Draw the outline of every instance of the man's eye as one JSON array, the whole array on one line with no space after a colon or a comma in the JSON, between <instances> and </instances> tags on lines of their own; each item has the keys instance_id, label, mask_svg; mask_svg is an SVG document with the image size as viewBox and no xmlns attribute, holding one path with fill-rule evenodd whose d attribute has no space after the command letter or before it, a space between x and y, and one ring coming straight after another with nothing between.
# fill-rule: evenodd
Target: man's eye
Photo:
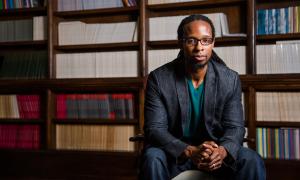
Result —
<instances>
[{"instance_id":1,"label":"man's eye","mask_svg":"<svg viewBox=\"0 0 300 180\"><path fill-rule=\"evenodd\" d=\"M211 42L210 41L210 39L204 39L206 38L202 39L202 42L207 43Z\"/></svg>"},{"instance_id":2,"label":"man's eye","mask_svg":"<svg viewBox=\"0 0 300 180\"><path fill-rule=\"evenodd\" d=\"M186 41L190 44L194 44L195 43L195 39L189 39Z\"/></svg>"}]
</instances>

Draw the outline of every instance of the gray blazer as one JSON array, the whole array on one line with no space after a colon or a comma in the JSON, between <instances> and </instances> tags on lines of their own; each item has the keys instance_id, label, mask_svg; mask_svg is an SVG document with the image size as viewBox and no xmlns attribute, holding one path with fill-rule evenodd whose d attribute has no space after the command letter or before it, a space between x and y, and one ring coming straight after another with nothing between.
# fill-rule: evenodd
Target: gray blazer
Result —
<instances>
[{"instance_id":1,"label":"gray blazer","mask_svg":"<svg viewBox=\"0 0 300 180\"><path fill-rule=\"evenodd\" d=\"M183 131L189 117L189 97L185 75L184 60L180 59L175 60L158 68L150 73L147 82L145 102L145 124L144 128L146 140L151 146L160 147L172 156L176 158L184 151L188 144L182 141ZM209 139L216 142L220 145L224 146L233 159L237 159L237 153L242 143L245 131L244 127L243 112L241 102L241 86L238 74L224 65L211 58L208 64L208 68L205 80L204 104L203 115L205 126Z\"/></svg>"}]
</instances>

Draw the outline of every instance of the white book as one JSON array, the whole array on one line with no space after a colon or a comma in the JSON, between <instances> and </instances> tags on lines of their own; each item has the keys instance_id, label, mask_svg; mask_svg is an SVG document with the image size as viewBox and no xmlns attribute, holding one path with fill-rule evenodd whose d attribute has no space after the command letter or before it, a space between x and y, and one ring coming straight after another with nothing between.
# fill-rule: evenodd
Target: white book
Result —
<instances>
[{"instance_id":1,"label":"white book","mask_svg":"<svg viewBox=\"0 0 300 180\"><path fill-rule=\"evenodd\" d=\"M232 46L230 47L215 47L214 50L221 59L225 62L228 67L236 71L240 74L246 74L246 47L244 46Z\"/></svg>"},{"instance_id":2,"label":"white book","mask_svg":"<svg viewBox=\"0 0 300 180\"><path fill-rule=\"evenodd\" d=\"M155 69L171 61L172 61L177 58L178 52L179 54L179 49L161 49L159 50L148 50L148 73L149 73Z\"/></svg>"},{"instance_id":3,"label":"white book","mask_svg":"<svg viewBox=\"0 0 300 180\"><path fill-rule=\"evenodd\" d=\"M177 29L180 23L186 16L168 16L164 17L158 17L150 18L149 21L149 38L151 41L162 40L176 40L177 38ZM204 15L211 19L215 27L215 36L217 37L221 37L222 35L220 14L224 14L222 13L215 13L211 14L202 14Z\"/></svg>"},{"instance_id":4,"label":"white book","mask_svg":"<svg viewBox=\"0 0 300 180\"><path fill-rule=\"evenodd\" d=\"M63 22L59 23L58 27L59 45L68 45L91 44L111 43L128 42L132 42L132 40L136 41L138 39L133 37L137 34L136 27L137 22L129 22L109 23L91 24L87 24L83 22L77 21L71 21L69 22Z\"/></svg>"},{"instance_id":5,"label":"white book","mask_svg":"<svg viewBox=\"0 0 300 180\"><path fill-rule=\"evenodd\" d=\"M75 53L71 54L56 54L56 78L94 78L96 73L95 64L96 64L95 60L96 54L94 53Z\"/></svg>"},{"instance_id":6,"label":"white book","mask_svg":"<svg viewBox=\"0 0 300 180\"><path fill-rule=\"evenodd\" d=\"M119 52L103 52L81 53L56 54L56 78L93 78L116 77L138 77L138 51L121 51Z\"/></svg>"},{"instance_id":7,"label":"white book","mask_svg":"<svg viewBox=\"0 0 300 180\"><path fill-rule=\"evenodd\" d=\"M97 9L108 8L123 7L123 5L122 0L59 0L58 3L58 11L69 11L82 10Z\"/></svg>"},{"instance_id":8,"label":"white book","mask_svg":"<svg viewBox=\"0 0 300 180\"><path fill-rule=\"evenodd\" d=\"M33 17L33 40L46 40L47 38L47 20L45 16L35 16L37 17Z\"/></svg>"},{"instance_id":9,"label":"white book","mask_svg":"<svg viewBox=\"0 0 300 180\"><path fill-rule=\"evenodd\" d=\"M138 75L138 52L136 51L121 51L119 52L104 52L96 53L96 63L95 68L96 66L96 77L137 77Z\"/></svg>"},{"instance_id":10,"label":"white book","mask_svg":"<svg viewBox=\"0 0 300 180\"><path fill-rule=\"evenodd\" d=\"M204 0L148 0L148 4L150 5L154 4L158 4L173 3L188 2L201 1L206 1Z\"/></svg>"},{"instance_id":11,"label":"white book","mask_svg":"<svg viewBox=\"0 0 300 180\"><path fill-rule=\"evenodd\" d=\"M12 97L12 102L13 114L13 118L20 118L19 108L18 105L17 97L18 96L14 95Z\"/></svg>"}]
</instances>

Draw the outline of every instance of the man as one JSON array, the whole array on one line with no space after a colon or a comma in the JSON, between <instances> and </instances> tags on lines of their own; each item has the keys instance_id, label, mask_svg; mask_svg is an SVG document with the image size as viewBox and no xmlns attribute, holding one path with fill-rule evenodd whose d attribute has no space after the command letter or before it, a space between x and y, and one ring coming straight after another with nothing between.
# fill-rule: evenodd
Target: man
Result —
<instances>
[{"instance_id":1,"label":"man","mask_svg":"<svg viewBox=\"0 0 300 180\"><path fill-rule=\"evenodd\" d=\"M241 100L241 87L239 77L237 73L229 69L225 64L213 51L215 39L215 31L211 20L204 16L200 15L192 15L182 20L178 28L178 41L181 49L177 59L169 63L164 65L150 73L147 83L145 105L145 128L146 146L144 151L141 168L141 179L164 180L170 179L176 176L183 171L194 169L211 174L213 176L220 179L236 179L241 180L252 179L265 179L265 169L263 161L256 152L241 146L245 132Z\"/></svg>"}]
</instances>

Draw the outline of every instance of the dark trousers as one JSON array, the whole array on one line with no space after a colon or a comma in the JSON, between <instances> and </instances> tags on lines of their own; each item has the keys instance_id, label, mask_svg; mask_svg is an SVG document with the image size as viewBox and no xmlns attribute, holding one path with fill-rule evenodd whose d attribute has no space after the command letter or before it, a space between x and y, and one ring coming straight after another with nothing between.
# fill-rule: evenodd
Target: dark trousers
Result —
<instances>
[{"instance_id":1,"label":"dark trousers","mask_svg":"<svg viewBox=\"0 0 300 180\"><path fill-rule=\"evenodd\" d=\"M184 163L180 165L176 164L176 160L167 155L164 151L158 148L153 147L149 147L144 151L140 168L140 180L168 180L176 176L182 172L186 170L191 170L197 169L189 159ZM226 179L241 180L266 180L265 168L264 163L260 156L254 151L248 148L242 147L239 151L237 159L235 162L233 167L229 167L224 165L219 169L209 173L217 178L222 180Z\"/></svg>"}]
</instances>

